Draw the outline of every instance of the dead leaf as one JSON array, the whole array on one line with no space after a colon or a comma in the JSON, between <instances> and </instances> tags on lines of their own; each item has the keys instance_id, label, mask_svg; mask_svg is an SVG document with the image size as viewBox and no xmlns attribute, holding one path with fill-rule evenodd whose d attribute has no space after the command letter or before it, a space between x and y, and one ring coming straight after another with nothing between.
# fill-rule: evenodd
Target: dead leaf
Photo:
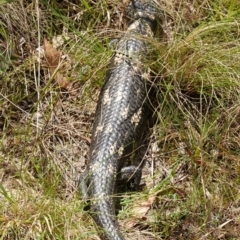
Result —
<instances>
[{"instance_id":1,"label":"dead leaf","mask_svg":"<svg viewBox=\"0 0 240 240\"><path fill-rule=\"evenodd\" d=\"M48 65L50 69L54 70L53 71L57 68L59 63L61 59L61 55L45 38L44 41L44 45L45 55L47 62Z\"/></svg>"},{"instance_id":2,"label":"dead leaf","mask_svg":"<svg viewBox=\"0 0 240 240\"><path fill-rule=\"evenodd\" d=\"M154 203L156 199L156 195L151 195L153 196L148 196L150 197L146 200L141 202L137 202L134 207L133 206L132 212L134 216L131 220L126 223L127 227L131 228L138 224L140 219L141 220L142 220L146 218L147 214L151 208Z\"/></svg>"},{"instance_id":3,"label":"dead leaf","mask_svg":"<svg viewBox=\"0 0 240 240\"><path fill-rule=\"evenodd\" d=\"M69 84L69 82L66 77L64 77L61 73L57 72L59 73L56 73L55 79L57 83L58 83L61 88L66 88L66 90Z\"/></svg>"},{"instance_id":4,"label":"dead leaf","mask_svg":"<svg viewBox=\"0 0 240 240\"><path fill-rule=\"evenodd\" d=\"M61 73L61 70L62 66L59 67L59 64L61 60L61 53L55 48L50 44L50 42L45 39L44 40L44 45L45 57L51 74L54 74L54 76L53 76L57 83L59 84L60 88L63 88L70 91L71 89L70 83L66 77L63 76L65 75ZM54 71L57 69L57 72Z\"/></svg>"}]
</instances>

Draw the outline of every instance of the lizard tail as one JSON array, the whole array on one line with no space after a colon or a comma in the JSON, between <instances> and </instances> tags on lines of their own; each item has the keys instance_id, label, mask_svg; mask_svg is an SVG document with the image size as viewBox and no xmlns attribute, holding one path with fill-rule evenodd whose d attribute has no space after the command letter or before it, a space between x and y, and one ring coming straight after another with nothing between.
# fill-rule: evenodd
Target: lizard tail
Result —
<instances>
[{"instance_id":1,"label":"lizard tail","mask_svg":"<svg viewBox=\"0 0 240 240\"><path fill-rule=\"evenodd\" d=\"M92 205L93 217L95 221L100 229L101 238L105 240L124 240L124 238L120 232L117 222L115 214L115 210L112 204L110 199L109 198L107 199L102 199L98 200ZM101 211L98 210L101 209Z\"/></svg>"}]
</instances>

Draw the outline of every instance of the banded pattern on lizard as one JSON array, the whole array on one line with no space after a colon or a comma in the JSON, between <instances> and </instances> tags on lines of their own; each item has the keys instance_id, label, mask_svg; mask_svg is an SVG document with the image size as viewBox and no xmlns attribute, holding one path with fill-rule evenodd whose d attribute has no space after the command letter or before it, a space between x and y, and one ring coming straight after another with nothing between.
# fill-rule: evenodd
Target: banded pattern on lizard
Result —
<instances>
[{"instance_id":1,"label":"banded pattern on lizard","mask_svg":"<svg viewBox=\"0 0 240 240\"><path fill-rule=\"evenodd\" d=\"M146 56L148 49L147 38L153 37L153 29L156 22L156 18L159 13L156 8L153 0L132 0L128 6L126 11L131 22L123 37L119 41L116 46L115 53L111 61L104 85L101 91L96 111L92 134L92 139L90 147L90 160L87 171L84 174L80 183L80 191L85 199L91 199L91 212L96 223L103 229L102 238L107 240L123 240L124 238L120 232L116 222L114 202L113 201L117 179L121 177L121 171L133 173L138 167L130 166L125 167L125 161L124 156L134 148L131 147L138 145L138 141L141 137L142 131L146 122L146 112L148 111L147 100L147 83L148 75L145 69L142 61ZM140 183L141 174L136 176L135 183Z\"/></svg>"}]
</instances>

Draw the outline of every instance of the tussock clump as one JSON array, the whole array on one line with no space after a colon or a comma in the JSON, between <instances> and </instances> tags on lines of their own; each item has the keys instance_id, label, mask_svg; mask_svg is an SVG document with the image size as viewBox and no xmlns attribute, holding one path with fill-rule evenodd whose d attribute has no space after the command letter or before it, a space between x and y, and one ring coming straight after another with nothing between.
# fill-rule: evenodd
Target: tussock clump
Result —
<instances>
[{"instance_id":1,"label":"tussock clump","mask_svg":"<svg viewBox=\"0 0 240 240\"><path fill-rule=\"evenodd\" d=\"M158 168L164 179L155 188L160 194L156 212L161 209L157 217L162 235L169 238L180 235L180 239L215 239L220 236L224 238L239 238L237 230L239 223L238 218L231 213L237 211L239 188L238 190L239 154L239 132L238 128L240 79L239 58L240 43L238 30L240 21L227 15L222 20L203 22L186 35L179 35L175 33L177 37L168 39L165 49L161 46L163 54L161 60L162 67L159 73L161 77L159 84L160 89L159 100L159 105L157 113L159 123L154 131L158 134L159 164ZM211 15L210 19L215 18Z\"/></svg>"}]
</instances>

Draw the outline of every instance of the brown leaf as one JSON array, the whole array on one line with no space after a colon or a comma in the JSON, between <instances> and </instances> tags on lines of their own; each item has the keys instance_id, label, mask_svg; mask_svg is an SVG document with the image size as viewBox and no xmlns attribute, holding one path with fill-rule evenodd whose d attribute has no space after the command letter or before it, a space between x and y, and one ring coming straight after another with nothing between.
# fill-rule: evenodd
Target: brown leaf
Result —
<instances>
[{"instance_id":1,"label":"brown leaf","mask_svg":"<svg viewBox=\"0 0 240 240\"><path fill-rule=\"evenodd\" d=\"M69 84L69 82L66 77L64 77L61 73L57 72L59 73L56 73L55 79L58 84L59 84L60 88L66 88L66 90Z\"/></svg>"},{"instance_id":2,"label":"brown leaf","mask_svg":"<svg viewBox=\"0 0 240 240\"><path fill-rule=\"evenodd\" d=\"M64 70L59 69L63 67L64 66L59 67L59 64L61 60L61 56L60 52L58 52L56 48L53 47L50 43L50 42L45 39L44 40L44 45L45 57L51 74L55 74L53 76L56 82L59 84L60 88L63 88L69 90L67 91L71 91L71 88L70 83L63 73L60 73ZM59 71L55 72L56 68L58 68L57 70Z\"/></svg>"},{"instance_id":3,"label":"brown leaf","mask_svg":"<svg viewBox=\"0 0 240 240\"><path fill-rule=\"evenodd\" d=\"M141 202L137 202L134 207L133 206L132 212L134 216L135 217L127 222L127 226L130 228L133 227L138 224L138 220L140 220L145 219L147 214L151 208L154 203L156 199L156 195L151 195L153 196L148 196L150 197L146 200Z\"/></svg>"},{"instance_id":4,"label":"brown leaf","mask_svg":"<svg viewBox=\"0 0 240 240\"><path fill-rule=\"evenodd\" d=\"M45 38L44 40L44 47L46 60L49 67L53 72L54 70L55 69L56 69L61 59L61 54L48 42Z\"/></svg>"}]
</instances>

